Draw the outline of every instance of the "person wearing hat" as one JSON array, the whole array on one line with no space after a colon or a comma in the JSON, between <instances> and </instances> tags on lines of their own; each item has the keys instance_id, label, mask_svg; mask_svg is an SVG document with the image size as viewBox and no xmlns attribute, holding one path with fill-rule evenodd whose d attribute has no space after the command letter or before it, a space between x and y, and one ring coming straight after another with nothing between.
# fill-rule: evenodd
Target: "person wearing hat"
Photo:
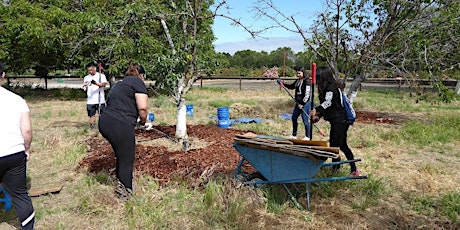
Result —
<instances>
[{"instance_id":1,"label":"person wearing hat","mask_svg":"<svg viewBox=\"0 0 460 230\"><path fill-rule=\"evenodd\" d=\"M32 130L28 105L24 99L18 95L0 86L0 109L1 107L0 117L0 182L4 190L10 196L18 218L19 218L22 229L34 229L35 214L32 202L27 190L26 173L26 166L29 156L32 139ZM1 84L5 76L4 67L0 61L0 66Z\"/></svg>"},{"instance_id":2,"label":"person wearing hat","mask_svg":"<svg viewBox=\"0 0 460 230\"><path fill-rule=\"evenodd\" d=\"M97 72L96 68L98 63L92 62L88 64L87 63L86 68L88 72L88 75L84 77L83 84L83 88L87 94L87 112L89 119L89 124L91 129L95 127L96 117L96 113L101 114L105 107L105 97L104 88L108 83L106 77L103 73Z\"/></svg>"},{"instance_id":3,"label":"person wearing hat","mask_svg":"<svg viewBox=\"0 0 460 230\"><path fill-rule=\"evenodd\" d=\"M104 111L100 116L98 125L99 131L103 137L107 139L112 147L116 157L116 176L118 180L115 190L116 195L123 201L126 201L133 192L132 180L136 146L135 143L135 134L134 130L139 121L140 125L145 125L148 112L148 100L147 89L144 83L145 75L145 70L141 65L135 64L131 64L125 74L125 76L112 87L108 94L107 101L107 105Z\"/></svg>"}]
</instances>

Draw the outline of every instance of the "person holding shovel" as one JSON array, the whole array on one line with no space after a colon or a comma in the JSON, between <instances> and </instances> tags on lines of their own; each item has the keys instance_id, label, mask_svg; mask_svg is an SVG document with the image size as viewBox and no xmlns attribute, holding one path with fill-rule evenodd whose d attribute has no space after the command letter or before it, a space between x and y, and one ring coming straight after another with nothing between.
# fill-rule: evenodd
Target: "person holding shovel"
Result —
<instances>
[{"instance_id":1,"label":"person holding shovel","mask_svg":"<svg viewBox=\"0 0 460 230\"><path fill-rule=\"evenodd\" d=\"M341 94L339 90L340 84L333 75L331 70L327 67L319 67L316 74L316 78L320 104L309 113L314 117L313 121L317 121L322 117L329 122L331 126L330 131L330 147L339 147L340 149L345 155L348 160L353 160L354 156L347 143L347 133L350 125L347 123L347 119L345 111L342 105ZM351 172L351 176L359 176L361 172L357 170L355 162L350 162ZM337 173L341 165L333 165L333 173ZM333 162L340 161L340 158L332 159Z\"/></svg>"},{"instance_id":2,"label":"person holding shovel","mask_svg":"<svg viewBox=\"0 0 460 230\"><path fill-rule=\"evenodd\" d=\"M114 85L108 94L107 105L104 111L100 116L98 125L99 130L103 137L107 139L112 147L116 157L116 176L118 180L115 190L116 195L123 201L127 201L133 192L133 186L132 184L136 145L135 140L135 133L134 128L136 127L138 118L140 125L145 125L147 117L148 100L147 89L144 83L145 75L145 70L141 65L135 64L131 64L125 74L125 77Z\"/></svg>"},{"instance_id":3,"label":"person holding shovel","mask_svg":"<svg viewBox=\"0 0 460 230\"><path fill-rule=\"evenodd\" d=\"M305 129L305 137L301 140L310 140L310 126L309 117L311 102L310 104L311 85L311 81L305 72L304 68L301 67L296 70L296 75L298 78L291 84L284 84L285 87L289 89L295 89L295 94L294 98L296 102L293 111L291 119L292 121L292 135L288 138L295 139L297 138L298 122L298 118L301 114L303 122Z\"/></svg>"},{"instance_id":4,"label":"person holding shovel","mask_svg":"<svg viewBox=\"0 0 460 230\"><path fill-rule=\"evenodd\" d=\"M104 88L108 83L106 77L103 73L96 71L97 63L92 63L86 64L86 68L88 72L88 75L84 77L83 84L83 88L87 93L87 112L89 119L89 124L91 129L95 128L96 117L96 113L101 114L105 107L105 97Z\"/></svg>"},{"instance_id":5,"label":"person holding shovel","mask_svg":"<svg viewBox=\"0 0 460 230\"><path fill-rule=\"evenodd\" d=\"M26 170L26 166L29 156L32 139L32 130L28 105L24 99L18 95L0 86L0 109L1 107L0 117L0 184L11 198L13 204L22 229L34 229L35 214L33 204L27 190ZM2 81L5 76L3 64L0 61L0 74Z\"/></svg>"}]
</instances>

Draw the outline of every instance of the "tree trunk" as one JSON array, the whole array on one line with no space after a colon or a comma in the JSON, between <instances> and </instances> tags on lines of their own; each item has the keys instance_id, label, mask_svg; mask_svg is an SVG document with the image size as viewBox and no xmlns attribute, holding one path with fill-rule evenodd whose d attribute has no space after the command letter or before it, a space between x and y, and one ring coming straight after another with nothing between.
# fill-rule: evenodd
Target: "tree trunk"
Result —
<instances>
[{"instance_id":1,"label":"tree trunk","mask_svg":"<svg viewBox=\"0 0 460 230\"><path fill-rule=\"evenodd\" d=\"M175 135L179 140L179 141L183 140L187 138L186 121L186 107L185 102L186 101L182 100L181 101L177 106L177 116L176 131Z\"/></svg>"}]
</instances>

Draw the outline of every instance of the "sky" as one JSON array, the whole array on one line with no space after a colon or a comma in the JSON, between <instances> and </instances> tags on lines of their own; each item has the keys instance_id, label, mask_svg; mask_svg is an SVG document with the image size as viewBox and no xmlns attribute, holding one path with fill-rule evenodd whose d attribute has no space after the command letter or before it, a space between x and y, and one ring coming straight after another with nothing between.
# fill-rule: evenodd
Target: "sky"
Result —
<instances>
[{"instance_id":1,"label":"sky","mask_svg":"<svg viewBox=\"0 0 460 230\"><path fill-rule=\"evenodd\" d=\"M251 38L251 35L241 27L233 25L231 20L223 17L216 17L213 26L213 31L217 39L214 43L215 48L217 52L226 52L232 55L237 51L249 49L260 52L265 51L269 52L281 47L289 47L295 52L301 52L304 48L303 43L303 39L300 34L291 32L283 28L271 29L265 32L255 39ZM272 0L275 7L285 15L289 17L293 16L296 21L302 28L307 29L311 26L317 14L323 10L323 1L319 0ZM256 11L252 8L257 0L226 0L230 9L223 8L216 12L219 14L224 14L241 21L245 26L249 26L255 30L265 28L276 24L268 18L261 19L256 17ZM296 28L292 22L286 22L285 25L292 29ZM276 15L272 10L269 14ZM216 3L221 1L216 0Z\"/></svg>"}]
</instances>

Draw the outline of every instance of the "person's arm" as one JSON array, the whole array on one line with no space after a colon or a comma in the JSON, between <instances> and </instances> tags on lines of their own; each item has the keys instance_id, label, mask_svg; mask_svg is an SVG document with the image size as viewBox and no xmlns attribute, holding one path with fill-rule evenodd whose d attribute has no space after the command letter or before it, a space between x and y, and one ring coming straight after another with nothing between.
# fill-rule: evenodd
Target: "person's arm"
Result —
<instances>
[{"instance_id":1,"label":"person's arm","mask_svg":"<svg viewBox=\"0 0 460 230\"><path fill-rule=\"evenodd\" d=\"M303 99L301 104L304 105L309 101L310 97L311 86L310 85L306 85L304 90L305 90L304 98Z\"/></svg>"},{"instance_id":2,"label":"person's arm","mask_svg":"<svg viewBox=\"0 0 460 230\"><path fill-rule=\"evenodd\" d=\"M101 83L98 82L93 83L98 86L100 88L104 88L107 84L107 82L99 82Z\"/></svg>"},{"instance_id":3,"label":"person's arm","mask_svg":"<svg viewBox=\"0 0 460 230\"><path fill-rule=\"evenodd\" d=\"M326 93L324 102L323 102L318 106L310 112L310 115L314 116L323 117L324 115L324 111L332 105L333 93L332 91L327 91Z\"/></svg>"},{"instance_id":4,"label":"person's arm","mask_svg":"<svg viewBox=\"0 0 460 230\"><path fill-rule=\"evenodd\" d=\"M287 84L283 81L284 86L288 89L295 89L295 85L297 81L298 80L294 80L291 84Z\"/></svg>"},{"instance_id":5,"label":"person's arm","mask_svg":"<svg viewBox=\"0 0 460 230\"><path fill-rule=\"evenodd\" d=\"M135 93L135 97L139 115L140 120L139 124L144 125L146 122L148 111L148 95L143 93Z\"/></svg>"},{"instance_id":6,"label":"person's arm","mask_svg":"<svg viewBox=\"0 0 460 230\"><path fill-rule=\"evenodd\" d=\"M100 88L104 88L108 83L105 75L103 74L101 74L101 82L96 82L96 85Z\"/></svg>"},{"instance_id":7,"label":"person's arm","mask_svg":"<svg viewBox=\"0 0 460 230\"><path fill-rule=\"evenodd\" d=\"M83 83L81 87L84 91L86 91L89 84L89 83L86 77L83 79Z\"/></svg>"},{"instance_id":8,"label":"person's arm","mask_svg":"<svg viewBox=\"0 0 460 230\"><path fill-rule=\"evenodd\" d=\"M21 114L20 123L20 127L22 135L24 139L24 143L25 151L28 157L27 157L29 160L29 153L31 145L32 139L32 129L31 125L30 116L29 112L22 112Z\"/></svg>"}]
</instances>

